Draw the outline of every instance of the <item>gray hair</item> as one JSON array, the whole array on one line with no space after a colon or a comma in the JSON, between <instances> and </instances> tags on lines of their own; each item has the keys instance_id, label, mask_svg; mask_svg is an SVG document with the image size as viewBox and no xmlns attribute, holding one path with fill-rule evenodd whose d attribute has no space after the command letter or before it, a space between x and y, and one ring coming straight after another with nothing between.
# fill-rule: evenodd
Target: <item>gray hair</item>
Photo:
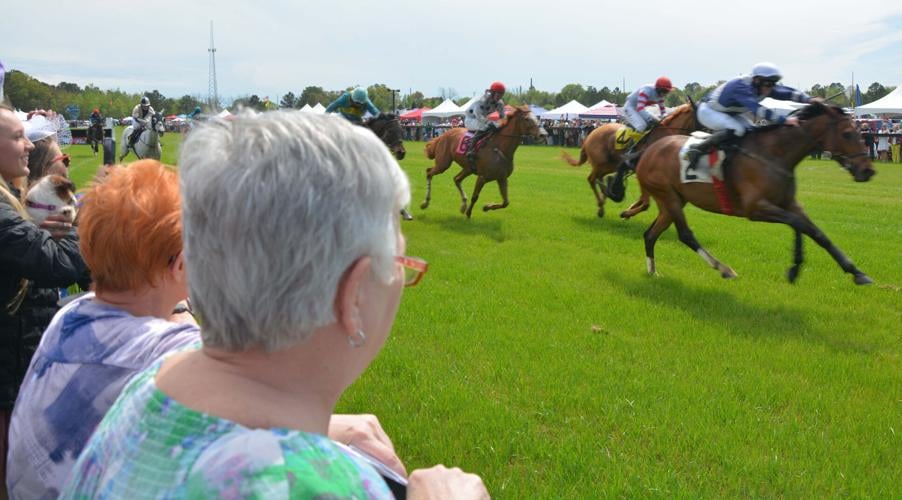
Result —
<instances>
[{"instance_id":1,"label":"gray hair","mask_svg":"<svg viewBox=\"0 0 902 500\"><path fill-rule=\"evenodd\" d=\"M202 339L207 345L236 352L256 345L270 352L304 341L316 328L335 322L334 302L340 278L352 263L364 256L372 257L375 276L388 284L394 275L399 210L410 201L409 181L385 146L368 130L334 116L309 114L296 111L276 111L259 114L243 113L230 121L216 120L190 133L181 148L180 163L185 251L190 293L202 323Z\"/></svg>"}]
</instances>

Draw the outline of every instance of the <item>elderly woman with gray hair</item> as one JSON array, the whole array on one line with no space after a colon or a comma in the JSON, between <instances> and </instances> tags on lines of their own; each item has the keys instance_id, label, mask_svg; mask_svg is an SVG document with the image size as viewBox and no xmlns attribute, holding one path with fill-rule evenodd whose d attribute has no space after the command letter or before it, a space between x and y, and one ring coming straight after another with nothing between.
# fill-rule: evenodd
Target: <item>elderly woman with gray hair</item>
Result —
<instances>
[{"instance_id":1,"label":"elderly woman with gray hair","mask_svg":"<svg viewBox=\"0 0 902 500\"><path fill-rule=\"evenodd\" d=\"M392 498L392 494L371 459L326 437L334 407L342 393L378 355L391 329L404 286L417 283L426 268L425 261L403 256L406 243L400 231L398 213L410 198L407 178L379 140L370 132L335 117L280 111L213 122L194 131L183 144L180 161L183 203L184 247L190 293L201 322L201 350L170 355L133 379L110 410L81 455L62 495L66 498L105 496L130 499L147 497ZM440 466L411 472L406 493L409 498L488 498L488 494L479 476Z\"/></svg>"}]
</instances>

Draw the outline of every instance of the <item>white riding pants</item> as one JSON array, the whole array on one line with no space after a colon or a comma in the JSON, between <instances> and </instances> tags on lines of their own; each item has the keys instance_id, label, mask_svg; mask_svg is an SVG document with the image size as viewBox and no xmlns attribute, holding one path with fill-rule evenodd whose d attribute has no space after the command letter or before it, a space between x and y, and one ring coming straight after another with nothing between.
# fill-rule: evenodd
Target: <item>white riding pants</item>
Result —
<instances>
[{"instance_id":1,"label":"white riding pants","mask_svg":"<svg viewBox=\"0 0 902 500\"><path fill-rule=\"evenodd\" d=\"M641 113L630 108L626 107L623 110L626 120L636 131L641 132L645 131L648 127L648 123L645 117L643 117Z\"/></svg>"},{"instance_id":2,"label":"white riding pants","mask_svg":"<svg viewBox=\"0 0 902 500\"><path fill-rule=\"evenodd\" d=\"M699 104L697 115L700 123L713 131L717 131L729 129L733 131L736 136L743 136L749 127L753 125L744 115L733 115L715 110L710 107L707 102Z\"/></svg>"}]
</instances>

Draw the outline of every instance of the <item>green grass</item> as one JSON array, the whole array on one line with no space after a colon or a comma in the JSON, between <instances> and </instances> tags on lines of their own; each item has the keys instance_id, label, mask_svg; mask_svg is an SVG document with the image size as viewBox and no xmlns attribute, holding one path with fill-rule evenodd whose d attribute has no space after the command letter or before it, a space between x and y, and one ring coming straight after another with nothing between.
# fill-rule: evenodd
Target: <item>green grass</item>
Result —
<instances>
[{"instance_id":1,"label":"green grass","mask_svg":"<svg viewBox=\"0 0 902 500\"><path fill-rule=\"evenodd\" d=\"M806 238L806 263L796 285L787 284L783 275L791 260L791 229L687 209L688 220L701 244L740 274L738 280L724 281L669 230L659 240L656 256L660 277L647 277L641 236L656 214L656 207L628 222L615 217L626 204L608 204L608 219L596 218L594 200L586 183L587 167L573 168L558 161L556 148L522 147L517 153L508 209L462 217L452 179L457 167L434 179L432 207L420 211L427 165L422 143L409 143L403 166L413 180L413 221L403 223L409 253L430 261L430 271L418 287L407 290L392 335L378 359L341 400L339 411L378 414L409 470L442 462L481 474L496 498L699 497L897 497L902 495L902 269L902 166L876 163L878 174L870 183L856 183L833 162L808 160L798 168L799 198L813 219L877 284L857 288L824 251ZM98 162L77 153L87 147L75 146L74 179L89 177ZM165 135L164 161L174 162L177 135ZM495 183L484 188L478 205L500 200ZM638 193L633 179L626 201Z\"/></svg>"}]
</instances>

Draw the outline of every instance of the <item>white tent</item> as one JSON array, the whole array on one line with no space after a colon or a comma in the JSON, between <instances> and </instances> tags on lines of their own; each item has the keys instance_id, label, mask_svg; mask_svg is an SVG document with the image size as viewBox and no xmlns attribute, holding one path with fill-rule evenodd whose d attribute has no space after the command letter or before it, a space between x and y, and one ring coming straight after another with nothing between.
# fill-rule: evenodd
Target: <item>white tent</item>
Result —
<instances>
[{"instance_id":1,"label":"white tent","mask_svg":"<svg viewBox=\"0 0 902 500\"><path fill-rule=\"evenodd\" d=\"M785 116L799 108L805 107L805 104L792 101L779 100L767 97L760 101L760 104L765 107L773 110L781 116Z\"/></svg>"},{"instance_id":2,"label":"white tent","mask_svg":"<svg viewBox=\"0 0 902 500\"><path fill-rule=\"evenodd\" d=\"M447 118L453 116L462 116L465 112L450 99L447 99L435 108L425 112L422 115L424 119L429 118Z\"/></svg>"},{"instance_id":3,"label":"white tent","mask_svg":"<svg viewBox=\"0 0 902 500\"><path fill-rule=\"evenodd\" d=\"M867 104L859 106L855 108L855 115L860 116L866 114L902 114L902 86L900 86L882 98Z\"/></svg>"},{"instance_id":4,"label":"white tent","mask_svg":"<svg viewBox=\"0 0 902 500\"><path fill-rule=\"evenodd\" d=\"M588 110L588 108L575 100L571 100L571 101L559 107L547 112L542 115L542 119L550 119L554 120L565 119L575 119L579 117L579 114Z\"/></svg>"},{"instance_id":5,"label":"white tent","mask_svg":"<svg viewBox=\"0 0 902 500\"><path fill-rule=\"evenodd\" d=\"M465 112L469 109L469 107L479 98L477 97L472 97L472 98L462 105L461 104L460 109Z\"/></svg>"},{"instance_id":6,"label":"white tent","mask_svg":"<svg viewBox=\"0 0 902 500\"><path fill-rule=\"evenodd\" d=\"M303 107L299 110L300 112L311 113L313 109L309 104L310 103L305 103Z\"/></svg>"},{"instance_id":7,"label":"white tent","mask_svg":"<svg viewBox=\"0 0 902 500\"><path fill-rule=\"evenodd\" d=\"M227 109L223 109L217 116L219 118L227 118L233 115L230 113Z\"/></svg>"},{"instance_id":8,"label":"white tent","mask_svg":"<svg viewBox=\"0 0 902 500\"><path fill-rule=\"evenodd\" d=\"M315 113L316 114L324 114L326 109L321 103L317 103L314 107L311 108L311 112Z\"/></svg>"},{"instance_id":9,"label":"white tent","mask_svg":"<svg viewBox=\"0 0 902 500\"><path fill-rule=\"evenodd\" d=\"M602 99L602 100L595 104L589 107L590 110L600 108L614 106L616 107L616 105L604 99Z\"/></svg>"}]
</instances>

